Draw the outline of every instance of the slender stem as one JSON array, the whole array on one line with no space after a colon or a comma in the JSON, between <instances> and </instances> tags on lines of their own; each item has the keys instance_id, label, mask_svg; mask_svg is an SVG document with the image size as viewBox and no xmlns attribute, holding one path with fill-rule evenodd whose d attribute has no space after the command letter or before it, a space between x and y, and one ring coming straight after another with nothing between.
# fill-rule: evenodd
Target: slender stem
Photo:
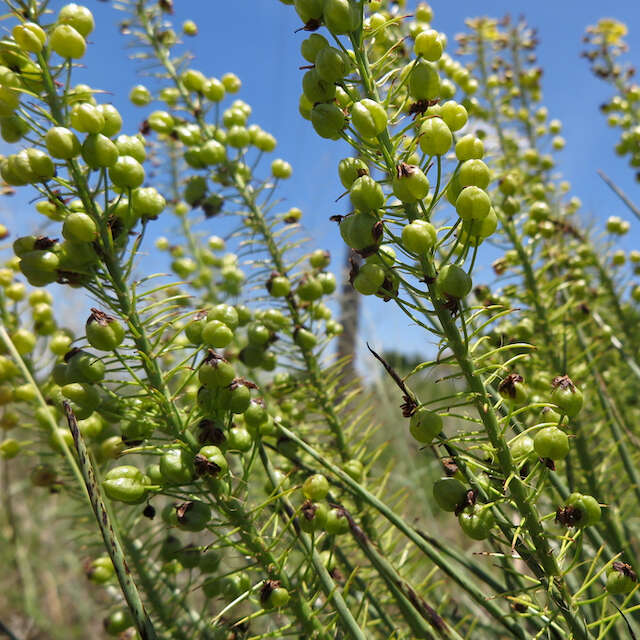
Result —
<instances>
[{"instance_id":1,"label":"slender stem","mask_svg":"<svg viewBox=\"0 0 640 640\"><path fill-rule=\"evenodd\" d=\"M314 637L329 638L329 637L321 622L314 613L301 593L294 589L286 572L278 567L281 565L269 549L258 532L240 500L234 497L225 497L219 496L217 502L218 506L228 519L229 523L236 528L240 537L253 556L268 573L270 578L275 578L291 595L291 606L304 632Z\"/></svg>"},{"instance_id":2,"label":"slender stem","mask_svg":"<svg viewBox=\"0 0 640 640\"><path fill-rule=\"evenodd\" d=\"M47 422L47 426L53 439L62 452L73 474L78 482L78 486L82 488L86 497L89 497L85 486L83 477L76 461L65 440L58 431L58 426L55 421L50 415L49 408L42 394L38 385L25 362L15 347L3 324L0 324L0 337L4 343L7 349L22 372L25 379L31 386L36 394L38 402L42 408L46 409Z\"/></svg>"},{"instance_id":3,"label":"slender stem","mask_svg":"<svg viewBox=\"0 0 640 640\"><path fill-rule=\"evenodd\" d=\"M523 630L517 625L511 623L494 601L486 598L486 593L470 582L465 574L461 573L441 554L432 547L427 537L414 529L389 507L338 467L332 463L296 434L279 422L277 426L281 433L292 441L307 453L329 472L336 476L366 503L375 509L411 541L435 564L498 622L513 634L517 638L522 639L526 637Z\"/></svg>"},{"instance_id":4,"label":"slender stem","mask_svg":"<svg viewBox=\"0 0 640 640\"><path fill-rule=\"evenodd\" d=\"M522 518L522 526L531 538L530 556L522 558L530 565L533 559L543 567L548 579L553 579L549 586L561 614L565 619L576 638L589 638L590 634L571 602L571 597L564 581L560 576L560 570L540 521L540 516L531 500L527 489L518 474L509 449L501 431L493 405L490 401L482 380L476 372L468 351L468 345L462 338L449 310L440 302L435 286L435 267L431 258L423 260L424 279L427 284L431 300L443 330L448 346L452 351L474 398L474 402L491 444L495 451L500 469L505 478L510 478L509 488L510 494ZM369 69L366 52L352 35L352 41L356 60L364 86L370 98L378 99L377 90ZM378 138L383 148L385 158L389 157L387 171L389 175L393 175L395 164L388 132L384 131Z\"/></svg>"},{"instance_id":5,"label":"slender stem","mask_svg":"<svg viewBox=\"0 0 640 640\"><path fill-rule=\"evenodd\" d=\"M308 536L302 532L295 517L293 523L297 536L298 541L305 553L310 559L320 581L326 597L332 600L345 631L353 640L366 640L366 637L354 618L341 593L322 561ZM259 452L261 461L270 480L275 486L277 481L274 471L266 454L264 447L260 445ZM293 518L295 512L293 507L286 497L280 495L279 500L283 505L289 518Z\"/></svg>"},{"instance_id":6,"label":"slender stem","mask_svg":"<svg viewBox=\"0 0 640 640\"><path fill-rule=\"evenodd\" d=\"M186 440L190 445L197 447L197 442L191 433L183 429L182 420L177 407L172 401L171 395L163 377L157 361L154 357L145 327L139 316L119 261L113 250L113 243L110 231L99 213L84 176L75 160L71 159L66 162L74 184L86 210L98 224L104 253L103 261L111 279L112 285L118 301L120 313L127 321L131 330L134 342L139 351L141 362L150 383L166 413L170 418L169 423L173 428L174 435ZM65 122L59 98L56 92L47 62L42 54L38 54L38 62L41 70L48 102L55 124L63 126Z\"/></svg>"},{"instance_id":7,"label":"slender stem","mask_svg":"<svg viewBox=\"0 0 640 640\"><path fill-rule=\"evenodd\" d=\"M97 481L93 464L74 415L69 404L65 400L64 409L77 451L79 463L83 478L84 485L88 494L104 543L113 564L123 594L134 619L134 623L142 640L156 640L157 636L153 625L146 611L131 573L128 568L124 552L113 522L108 513L100 485Z\"/></svg>"}]
</instances>

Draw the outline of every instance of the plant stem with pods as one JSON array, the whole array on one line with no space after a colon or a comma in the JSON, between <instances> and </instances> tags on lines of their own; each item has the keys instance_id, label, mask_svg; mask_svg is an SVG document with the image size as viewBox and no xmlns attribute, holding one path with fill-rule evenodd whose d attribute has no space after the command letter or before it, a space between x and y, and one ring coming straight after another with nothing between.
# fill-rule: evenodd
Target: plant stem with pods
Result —
<instances>
[{"instance_id":1,"label":"plant stem with pods","mask_svg":"<svg viewBox=\"0 0 640 640\"><path fill-rule=\"evenodd\" d=\"M285 571L279 568L280 564L268 547L255 527L239 499L232 497L218 497L216 503L221 511L237 529L238 534L244 543L265 570L269 576L275 578L287 591L291 592L291 603L290 607L293 611L300 624L302 629L313 637L315 633L321 638L329 638L328 633L305 599L303 595L292 589L291 583Z\"/></svg>"},{"instance_id":2,"label":"plant stem with pods","mask_svg":"<svg viewBox=\"0 0 640 640\"><path fill-rule=\"evenodd\" d=\"M505 439L500 434L500 429L493 405L488 396L482 380L476 373L465 342L449 311L439 302L434 282L436 271L431 259L424 259L424 276L429 289L430 298L444 332L447 344L453 352L474 397L474 402L489 439L496 452L499 465L505 479L510 478L509 488L511 496L523 519L521 526L529 534L533 547L530 551L530 557L523 558L532 569L538 563L543 568L550 588L554 594L553 598L576 638L589 638L590 634L571 602L571 598L541 524L537 510L531 502L528 492L518 474ZM369 68L366 51L362 45L362 30L355 36L351 34L351 41L363 85L369 98L379 101L379 96ZM396 163L393 159L393 153L387 129L378 137L386 162L388 175L394 175ZM415 217L414 212L407 211L409 221Z\"/></svg>"},{"instance_id":3,"label":"plant stem with pods","mask_svg":"<svg viewBox=\"0 0 640 640\"><path fill-rule=\"evenodd\" d=\"M79 464L87 492L106 547L114 567L121 588L128 606L132 614L136 628L142 640L157 640L158 636L141 600L139 592L128 568L124 552L117 531L115 522L109 515L101 489L96 477L96 473L75 417L69 403L64 401L64 409L77 451Z\"/></svg>"},{"instance_id":4,"label":"plant stem with pods","mask_svg":"<svg viewBox=\"0 0 640 640\"><path fill-rule=\"evenodd\" d=\"M201 112L186 90L171 59L166 50L158 40L149 19L149 15L145 8L144 1L140 0L136 6L136 17L142 26L147 39L151 45L157 58L180 93L185 106L194 116L204 139L211 137ZM342 422L335 410L320 374L319 365L316 357L311 351L301 349L301 354L304 360L310 382L328 424L335 438L341 457L345 461L351 457L345 440ZM251 220L255 224L265 243L275 269L282 275L286 275L287 271L281 250L273 238L264 218L264 213L256 201L255 195L239 177L234 174L234 188L249 211ZM293 325L298 327L301 323L300 312L293 296L289 295L286 299Z\"/></svg>"},{"instance_id":5,"label":"plant stem with pods","mask_svg":"<svg viewBox=\"0 0 640 640\"><path fill-rule=\"evenodd\" d=\"M322 563L319 555L308 536L301 530L298 521L294 516L295 511L292 505L286 497L281 495L278 499L289 519L293 521L293 527L295 528L297 541L304 552L310 559L321 583L325 596L333 601L344 630L354 640L365 640L366 637L351 613L341 593L330 574ZM259 444L259 453L261 461L269 479L275 487L277 483L275 474L263 445Z\"/></svg>"},{"instance_id":6,"label":"plant stem with pods","mask_svg":"<svg viewBox=\"0 0 640 640\"><path fill-rule=\"evenodd\" d=\"M103 254L103 260L117 299L118 306L117 310L128 323L144 369L152 389L164 411L169 418L169 424L172 428L174 436L185 439L193 446L198 446L191 434L185 430L177 408L172 401L171 396L160 369L152 351L145 327L138 314L133 297L124 276L121 265L113 249L113 241L110 230L100 215L88 187L86 179L75 160L71 159L66 162L75 187L87 213L92 217L99 230ZM66 122L47 62L43 54L38 54L38 63L43 76L47 98L54 124L58 126L64 126Z\"/></svg>"},{"instance_id":7,"label":"plant stem with pods","mask_svg":"<svg viewBox=\"0 0 640 640\"><path fill-rule=\"evenodd\" d=\"M400 516L391 509L383 502L318 452L305 441L281 423L277 423L278 428L283 435L290 439L313 458L325 469L349 487L350 490L377 511L413 543L424 554L500 624L506 628L516 638L522 640L526 637L523 630L517 625L508 620L502 611L492 599L488 599L483 591L469 582L468 577L462 573L447 560L442 553L434 548L429 537L413 528ZM449 547L446 552L450 557L454 557L460 564L469 568L469 562L462 558L456 558L453 550ZM490 576L486 575L484 579L491 588L496 588L496 584ZM481 570L476 575L482 576Z\"/></svg>"},{"instance_id":8,"label":"plant stem with pods","mask_svg":"<svg viewBox=\"0 0 640 640\"><path fill-rule=\"evenodd\" d=\"M542 347L541 351L557 373L564 373L563 363L552 346L555 342L548 320L547 310L542 301L531 261L519 237L513 221L502 215L501 222L509 240L516 251L523 270L527 289L530 294L537 323L543 334ZM509 162L510 157L505 141L494 95L487 85L487 72L483 38L479 29L476 42L478 67L483 81L484 96L489 105L490 122L496 129L503 157ZM586 474L590 491L594 496L605 495L595 475L595 467L583 429L575 417L573 421L577 451L582 470ZM626 546L620 533L618 526L611 518L609 512L605 511L604 520L614 552ZM533 130L529 127L527 133L531 147L536 149L536 140ZM521 95L526 97L526 88L520 86ZM517 56L517 46L512 45L513 56ZM512 40L516 31L512 29Z\"/></svg>"},{"instance_id":9,"label":"plant stem with pods","mask_svg":"<svg viewBox=\"0 0 640 640\"><path fill-rule=\"evenodd\" d=\"M117 310L122 317L126 318L130 328L152 391L164 412L173 435L197 451L199 446L193 434L184 428L180 414L172 398L153 353L144 325L139 316L118 259L113 250L113 244L110 232L97 210L84 176L75 160L68 160L67 164L73 183L86 210L94 220L99 228L103 253L103 260L117 299ZM275 559L261 542L257 532L251 527L247 527L249 520L238 504L232 504L227 500L218 499L218 506L231 523L239 527L244 542L263 562L264 568L277 567ZM43 77L53 120L55 125L64 125L64 115L53 82L46 59L42 54L38 54L38 61ZM292 600L292 608L299 619L303 628L310 632L322 632L322 626L300 595L294 593ZM291 588L286 575L278 570L278 578L285 588ZM155 638L148 629L146 638ZM135 606L131 612L136 616Z\"/></svg>"}]
</instances>

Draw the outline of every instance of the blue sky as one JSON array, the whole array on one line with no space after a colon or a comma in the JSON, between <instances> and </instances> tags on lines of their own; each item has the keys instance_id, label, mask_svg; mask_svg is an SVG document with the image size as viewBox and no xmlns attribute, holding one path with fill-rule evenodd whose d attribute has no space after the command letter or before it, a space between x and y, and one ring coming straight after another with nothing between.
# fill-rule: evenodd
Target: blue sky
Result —
<instances>
[{"instance_id":1,"label":"blue sky","mask_svg":"<svg viewBox=\"0 0 640 640\"><path fill-rule=\"evenodd\" d=\"M288 206L300 206L305 213L304 223L315 244L332 250L335 268L340 264L342 246L335 224L328 221L329 216L342 211L334 202L341 189L335 171L338 160L349 152L343 143L320 140L297 112L301 75L299 45L305 34L293 32L301 25L293 9L275 0L176 0L175 24L191 17L199 24L200 36L187 40L196 57L194 65L208 75L219 76L228 71L238 74L244 83L239 96L253 106L252 120L276 135L279 143L277 153L294 165L294 175L284 190ZM584 204L583 215L600 221L613 214L629 217L595 172L602 167L629 195L640 201L639 190L625 161L612 152L618 135L607 127L597 107L610 95L608 86L592 77L586 61L579 57L584 28L607 14L628 23L628 41L637 61L640 56L640 2L624 0L606 6L594 0L555 2L535 2L519 0L459 0L455 2L434 2L434 27L448 34L451 43L455 34L464 29L464 17L481 15L501 16L508 11L514 16L522 14L540 31L539 62L544 69L543 88L550 116L562 119L567 147L558 157L560 169ZM109 99L120 109L126 121L125 133L133 133L146 112L130 106L126 98L130 88L140 80L123 47L124 42L115 25L124 15L112 9L111 3L89 2L98 23L85 61L88 70L79 72L76 79L114 93ZM367 300L362 339L410 351L423 349L423 334L406 326L405 319L377 300ZM0 219L8 220L16 233L25 232L35 222L22 195L0 204ZM626 242L628 248L640 246L637 220ZM55 10L64 4L56 0L49 5ZM215 218L209 232L215 233Z\"/></svg>"}]
</instances>

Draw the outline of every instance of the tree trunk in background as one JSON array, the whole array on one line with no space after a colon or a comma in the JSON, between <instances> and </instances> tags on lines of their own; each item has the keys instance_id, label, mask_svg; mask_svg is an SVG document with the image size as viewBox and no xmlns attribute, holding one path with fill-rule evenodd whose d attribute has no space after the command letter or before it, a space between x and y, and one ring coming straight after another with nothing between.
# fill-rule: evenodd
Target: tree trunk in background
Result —
<instances>
[{"instance_id":1,"label":"tree trunk in background","mask_svg":"<svg viewBox=\"0 0 640 640\"><path fill-rule=\"evenodd\" d=\"M352 382L357 378L356 360L357 342L361 296L351 285L349 277L353 264L359 266L360 258L352 249L346 249L342 270L342 283L339 300L340 308L340 315L339 320L343 327L343 333L338 337L337 356L340 360L348 358L344 367L344 380L347 384Z\"/></svg>"}]
</instances>

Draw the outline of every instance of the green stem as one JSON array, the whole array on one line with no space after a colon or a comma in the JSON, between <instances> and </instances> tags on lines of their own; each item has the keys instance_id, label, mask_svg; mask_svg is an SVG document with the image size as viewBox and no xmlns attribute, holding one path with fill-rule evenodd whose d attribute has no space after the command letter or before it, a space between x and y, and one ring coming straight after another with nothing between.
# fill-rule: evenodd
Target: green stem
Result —
<instances>
[{"instance_id":1,"label":"green stem","mask_svg":"<svg viewBox=\"0 0 640 640\"><path fill-rule=\"evenodd\" d=\"M628 197L602 170L598 170L598 173L603 180L610 188L622 201L637 218L640 219L640 210Z\"/></svg>"},{"instance_id":2,"label":"green stem","mask_svg":"<svg viewBox=\"0 0 640 640\"><path fill-rule=\"evenodd\" d=\"M37 383L33 377L27 365L15 347L3 324L0 324L0 337L4 343L7 349L22 372L25 379L31 386L35 392L37 400L41 407L46 409L47 421L47 426L51 436L62 452L70 468L78 483L78 487L82 487L85 497L89 497L85 486L83 477L76 461L67 444L65 439L61 437L58 431L58 426L55 421L50 415L49 408L43 396Z\"/></svg>"},{"instance_id":3,"label":"green stem","mask_svg":"<svg viewBox=\"0 0 640 640\"><path fill-rule=\"evenodd\" d=\"M291 440L320 464L325 469L340 479L355 494L377 511L413 543L423 553L499 623L512 633L514 637L522 640L526 637L523 630L517 625L510 622L493 600L487 599L486 593L468 581L468 576L460 572L441 554L433 549L426 536L417 531L409 525L389 507L338 467L329 461L296 434L278 421L277 427L283 435Z\"/></svg>"},{"instance_id":4,"label":"green stem","mask_svg":"<svg viewBox=\"0 0 640 640\"><path fill-rule=\"evenodd\" d=\"M132 540L126 536L121 535L122 541L128 557L131 564L135 569L140 585L146 595L149 605L157 619L163 624L163 630L170 634L171 637L180 640L189 640L188 636L182 629L179 621L172 617L170 610L157 589L157 581L153 576L149 575L147 561L141 559L139 551ZM209 637L206 630L201 629L198 631L204 635L200 636L205 639Z\"/></svg>"},{"instance_id":5,"label":"green stem","mask_svg":"<svg viewBox=\"0 0 640 640\"><path fill-rule=\"evenodd\" d=\"M290 606L299 622L303 631L311 637L329 638L325 629L301 594L293 588L287 573L279 568L280 564L271 552L252 522L240 500L234 497L225 497L219 496L217 502L218 506L225 515L232 526L237 528L237 532L252 555L268 573L269 578L278 580L283 588L287 589L291 597Z\"/></svg>"},{"instance_id":6,"label":"green stem","mask_svg":"<svg viewBox=\"0 0 640 640\"><path fill-rule=\"evenodd\" d=\"M366 637L354 618L341 593L322 561L308 536L301 530L297 521L294 517L295 510L286 497L280 495L279 500L282 504L289 518L293 518L293 525L296 531L298 542L311 561L321 584L326 597L332 600L345 631L353 640L366 640ZM277 481L276 476L262 444L259 449L260 458L271 483L276 487Z\"/></svg>"},{"instance_id":7,"label":"green stem","mask_svg":"<svg viewBox=\"0 0 640 640\"><path fill-rule=\"evenodd\" d=\"M130 571L128 567L123 549L115 528L115 524L109 516L102 493L102 489L96 479L94 467L75 418L69 404L65 400L64 407L69 426L72 433L85 486L106 548L113 564L119 583L128 606L132 614L135 626L142 640L157 640L157 636L153 625L145 609Z\"/></svg>"},{"instance_id":8,"label":"green stem","mask_svg":"<svg viewBox=\"0 0 640 640\"><path fill-rule=\"evenodd\" d=\"M100 233L103 254L103 261L109 275L122 317L126 319L131 330L134 342L139 352L142 365L151 386L156 393L157 397L173 428L174 436L187 441L192 447L197 447L197 443L191 433L184 430L178 409L172 399L152 350L144 325L140 318L136 309L119 261L114 252L110 230L100 215L85 178L77 162L72 159L67 161L69 172L85 209L98 225ZM48 102L55 125L66 125L64 116L48 65L42 54L38 54L38 62L41 70Z\"/></svg>"},{"instance_id":9,"label":"green stem","mask_svg":"<svg viewBox=\"0 0 640 640\"><path fill-rule=\"evenodd\" d=\"M560 570L540 521L540 517L535 507L530 500L529 492L520 477L511 457L510 451L500 429L495 411L480 376L476 373L465 342L449 311L440 301L435 286L436 269L431 258L423 260L424 279L427 284L431 300L443 330L447 344L453 353L466 381L490 442L496 453L499 466L504 478L510 478L509 490L512 498L522 518L523 529L530 535L532 548L529 557L522 558L531 566L533 558L544 568L549 580L553 579L551 586L557 606L576 638L584 639L590 637L589 631L571 603L571 597L564 581L560 576ZM366 52L352 36L356 60L368 97L378 100L377 90L370 73ZM388 175L393 175L396 164L393 160L393 152L387 131L378 137L386 157L391 156L387 169Z\"/></svg>"}]
</instances>

